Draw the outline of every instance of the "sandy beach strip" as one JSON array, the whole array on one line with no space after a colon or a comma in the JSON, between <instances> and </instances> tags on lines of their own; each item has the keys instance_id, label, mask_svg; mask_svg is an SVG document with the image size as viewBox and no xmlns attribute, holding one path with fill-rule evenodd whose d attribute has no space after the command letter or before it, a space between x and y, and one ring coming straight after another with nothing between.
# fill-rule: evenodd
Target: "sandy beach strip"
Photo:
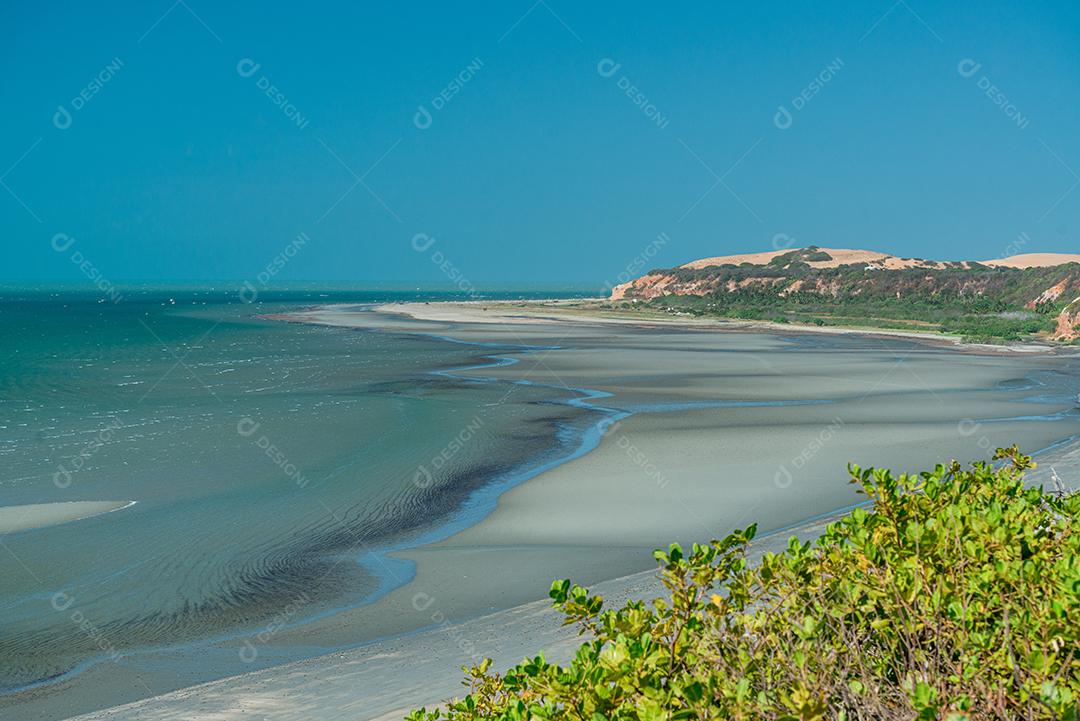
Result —
<instances>
[{"instance_id":1,"label":"sandy beach strip","mask_svg":"<svg viewBox=\"0 0 1080 721\"><path fill-rule=\"evenodd\" d=\"M907 339L974 352L999 353L1079 353L1075 349L1035 342L995 344L981 343L966 343L958 336L926 331L867 327L822 326L698 317L583 307L582 302L597 302L604 299L552 299L546 300L441 301L379 304L372 307L373 312L402 316L418 323L485 325L587 324L613 326L664 327L733 332L737 331L797 334L854 335L858 336ZM266 317L275 319L347 327L370 327L371 321L351 319L346 311L354 305L340 304Z\"/></svg>"}]
</instances>

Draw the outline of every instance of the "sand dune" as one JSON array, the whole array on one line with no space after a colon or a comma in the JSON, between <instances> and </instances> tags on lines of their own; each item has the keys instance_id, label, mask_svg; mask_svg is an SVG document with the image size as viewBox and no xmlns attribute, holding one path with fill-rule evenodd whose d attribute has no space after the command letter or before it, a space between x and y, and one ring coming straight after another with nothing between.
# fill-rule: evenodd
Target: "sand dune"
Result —
<instances>
[{"instance_id":1,"label":"sand dune","mask_svg":"<svg viewBox=\"0 0 1080 721\"><path fill-rule=\"evenodd\" d=\"M943 265L936 261L927 261L910 258L902 258L881 252L861 249L817 248L831 256L831 260L809 261L808 265L815 268L830 268L852 264L871 264L890 269L897 269L913 267L935 267ZM679 266L685 268L700 268L717 265L750 263L764 266L774 258L800 249L793 248L766 252L711 257L698 260Z\"/></svg>"},{"instance_id":2,"label":"sand dune","mask_svg":"<svg viewBox=\"0 0 1080 721\"><path fill-rule=\"evenodd\" d=\"M750 263L755 264L762 265L766 264L774 258L785 253L790 252L789 250L780 250L775 251L719 256L705 258L693 261L680 266L684 268L699 268L717 265Z\"/></svg>"},{"instance_id":3,"label":"sand dune","mask_svg":"<svg viewBox=\"0 0 1080 721\"><path fill-rule=\"evenodd\" d=\"M830 268L851 264L866 264L885 269L901 269L917 267L937 268L946 266L944 262L911 258L904 258L876 251L859 249L818 248L833 257L829 261L809 261L808 265L815 268ZM1030 253L977 262L987 266L1017 268L1048 267L1075 262L1080 263L1080 254L1054 253ZM709 257L689 262L678 267L695 269L718 265L750 263L757 265L766 265L774 258L798 250L793 248L773 251Z\"/></svg>"},{"instance_id":4,"label":"sand dune","mask_svg":"<svg viewBox=\"0 0 1080 721\"><path fill-rule=\"evenodd\" d=\"M997 267L1025 268L1038 267L1050 267L1070 263L1080 263L1080 254L1052 253L1029 253L1010 256L1005 258L989 260L980 262L985 265Z\"/></svg>"},{"instance_id":5,"label":"sand dune","mask_svg":"<svg viewBox=\"0 0 1080 721\"><path fill-rule=\"evenodd\" d=\"M680 266L686 268L699 268L718 265L750 263L764 266L774 258L791 252L798 249L784 249L774 251L711 257L697 260ZM883 253L865 250L822 248L818 249L825 252L834 258L830 261L810 262L812 267L833 267L847 263L871 262L891 257Z\"/></svg>"}]
</instances>

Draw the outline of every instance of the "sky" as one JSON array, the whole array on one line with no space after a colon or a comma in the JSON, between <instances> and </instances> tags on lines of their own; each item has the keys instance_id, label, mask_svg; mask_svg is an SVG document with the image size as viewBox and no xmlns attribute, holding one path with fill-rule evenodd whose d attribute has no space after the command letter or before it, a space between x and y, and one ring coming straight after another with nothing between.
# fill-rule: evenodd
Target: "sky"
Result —
<instances>
[{"instance_id":1,"label":"sky","mask_svg":"<svg viewBox=\"0 0 1080 721\"><path fill-rule=\"evenodd\" d=\"M6 252L0 270L2 280L197 280L342 281L611 283L649 268L671 266L704 256L802 246L855 247L934 259L987 259L1018 252L1080 252L1080 3L1058 2L862 0L858 2L580 3L563 0L383 3L361 2L254 3L163 0L103 4L20 0L0 7L0 41L4 110L0 115L0 230Z\"/></svg>"}]
</instances>

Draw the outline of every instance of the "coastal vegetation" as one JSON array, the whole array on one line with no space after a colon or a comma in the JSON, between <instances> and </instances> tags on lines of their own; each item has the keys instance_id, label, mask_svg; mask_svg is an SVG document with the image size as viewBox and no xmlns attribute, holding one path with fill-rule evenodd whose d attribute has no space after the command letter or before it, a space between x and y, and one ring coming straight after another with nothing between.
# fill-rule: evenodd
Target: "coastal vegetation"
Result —
<instances>
[{"instance_id":1,"label":"coastal vegetation","mask_svg":"<svg viewBox=\"0 0 1080 721\"><path fill-rule=\"evenodd\" d=\"M541 721L674 721L678 719L874 720L881 719L1080 719L1080 495L1027 487L1023 474L1035 464L1014 447L996 451L995 463L979 462L965 468L955 462L915 475L896 475L885 469L849 468L850 480L870 500L833 523L815 543L792 538L786 550L750 563L746 551L755 534L754 525L706 545L655 551L667 597L606 609L601 598L567 580L555 581L549 593L569 624L577 624L585 639L569 664L554 663L539 654L504 672L493 672L489 660L467 670L468 695L439 709L413 711L408 721Z\"/></svg>"},{"instance_id":2,"label":"coastal vegetation","mask_svg":"<svg viewBox=\"0 0 1080 721\"><path fill-rule=\"evenodd\" d=\"M786 323L807 323L819 326L862 327L902 330L928 331L959 335L970 342L1016 341L1049 335L1057 328L1055 319L1061 309L1052 303L1035 312L999 301L942 296L910 296L906 298L831 297L810 293L797 293L781 296L758 289L745 289L720 296L663 296L650 301L652 308L695 315L747 320L769 320Z\"/></svg>"},{"instance_id":3,"label":"coastal vegetation","mask_svg":"<svg viewBox=\"0 0 1080 721\"><path fill-rule=\"evenodd\" d=\"M1080 264L1020 268L993 266L972 262L937 262L918 259L898 259L900 268L871 263L828 265L829 253L812 247L778 255L765 264L739 263L655 270L627 286L614 301L616 307L639 307L644 303L652 309L698 316L803 323L825 326L852 326L931 331L959 335L970 341L1014 341L1038 337L1071 340L1077 336L1073 317L1066 312L1080 293Z\"/></svg>"}]
</instances>

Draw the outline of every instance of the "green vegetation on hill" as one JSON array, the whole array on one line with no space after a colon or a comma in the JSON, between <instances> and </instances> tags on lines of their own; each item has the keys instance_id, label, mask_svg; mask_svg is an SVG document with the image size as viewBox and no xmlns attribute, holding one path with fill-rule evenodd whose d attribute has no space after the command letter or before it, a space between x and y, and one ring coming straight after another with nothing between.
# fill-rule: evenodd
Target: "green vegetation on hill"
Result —
<instances>
[{"instance_id":1,"label":"green vegetation on hill","mask_svg":"<svg viewBox=\"0 0 1080 721\"><path fill-rule=\"evenodd\" d=\"M772 267L781 268L788 267L795 263L802 263L822 261L829 261L833 259L831 255L815 246L811 246L807 248L794 250L774 257L769 261L768 265Z\"/></svg>"},{"instance_id":2,"label":"green vegetation on hill","mask_svg":"<svg viewBox=\"0 0 1080 721\"><path fill-rule=\"evenodd\" d=\"M1074 263L1053 267L1018 269L952 263L943 268L874 269L863 264L813 269L806 261L825 260L826 252L810 248L777 256L767 265L727 265L650 271L673 279L670 294L649 300L651 307L698 315L757 320L779 320L826 325L862 326L937 331L961 335L971 340L1017 340L1054 331L1058 314L1080 294L1080 265ZM1055 300L1040 302L1046 290L1061 287ZM635 298L633 288L626 298Z\"/></svg>"},{"instance_id":3,"label":"green vegetation on hill","mask_svg":"<svg viewBox=\"0 0 1080 721\"><path fill-rule=\"evenodd\" d=\"M711 316L749 320L779 320L823 326L859 326L889 329L922 330L960 335L971 341L1016 340L1051 332L1055 326L1056 306L1048 306L1043 312L1029 311L1001 302L980 297L970 298L913 295L899 298L832 297L811 293L793 293L784 297L758 289L749 288L712 296L662 296L651 301L651 307L698 316Z\"/></svg>"},{"instance_id":4,"label":"green vegetation on hill","mask_svg":"<svg viewBox=\"0 0 1080 721\"><path fill-rule=\"evenodd\" d=\"M858 508L830 526L815 544L792 538L786 551L749 564L745 554L754 526L686 552L677 546L656 553L668 597L605 610L601 598L565 580L554 583L550 594L568 622L578 624L585 640L569 665L552 664L540 654L503 673L493 673L488 661L468 670L470 694L442 709L413 711L410 721L543 721L674 721L678 719L890 720L895 719L1080 719L1080 495L1067 496L1024 487L1023 472L1034 465L1014 447L995 454L1005 464L939 465L931 472L896 477L886 470L850 468L851 479L873 502L872 510Z\"/></svg>"}]
</instances>

